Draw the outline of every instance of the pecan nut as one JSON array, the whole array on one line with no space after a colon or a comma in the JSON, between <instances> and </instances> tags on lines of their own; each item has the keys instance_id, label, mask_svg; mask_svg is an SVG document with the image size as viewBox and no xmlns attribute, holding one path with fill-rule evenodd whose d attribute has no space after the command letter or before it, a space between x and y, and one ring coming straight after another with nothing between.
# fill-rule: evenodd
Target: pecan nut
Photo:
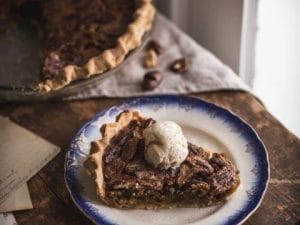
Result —
<instances>
[{"instance_id":1,"label":"pecan nut","mask_svg":"<svg viewBox=\"0 0 300 225\"><path fill-rule=\"evenodd\" d=\"M159 86L163 79L163 74L158 71L151 71L147 73L144 76L142 85L145 90L152 90Z\"/></svg>"},{"instance_id":2,"label":"pecan nut","mask_svg":"<svg viewBox=\"0 0 300 225\"><path fill-rule=\"evenodd\" d=\"M160 45L160 43L154 40L150 40L147 44L146 49L149 50L154 50L158 56L159 55L162 54L164 52L164 48Z\"/></svg>"},{"instance_id":3,"label":"pecan nut","mask_svg":"<svg viewBox=\"0 0 300 225\"><path fill-rule=\"evenodd\" d=\"M176 60L172 63L171 64L169 68L172 71L176 73L183 73L187 71L187 61L185 57L181 58L180 58Z\"/></svg>"},{"instance_id":4,"label":"pecan nut","mask_svg":"<svg viewBox=\"0 0 300 225\"><path fill-rule=\"evenodd\" d=\"M157 56L156 52L152 49L148 50L147 49L146 58L145 56L144 66L147 68L153 68L157 66Z\"/></svg>"}]
</instances>

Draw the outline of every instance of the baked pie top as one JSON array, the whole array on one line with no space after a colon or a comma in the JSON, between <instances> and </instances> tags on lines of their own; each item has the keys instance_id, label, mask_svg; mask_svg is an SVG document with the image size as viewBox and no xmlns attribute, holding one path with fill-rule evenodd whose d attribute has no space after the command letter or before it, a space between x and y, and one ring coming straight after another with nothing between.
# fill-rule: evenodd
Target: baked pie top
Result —
<instances>
[{"instance_id":1,"label":"baked pie top","mask_svg":"<svg viewBox=\"0 0 300 225\"><path fill-rule=\"evenodd\" d=\"M83 66L89 59L98 55L99 53L116 46L118 38L126 32L129 24L133 22L133 18L136 8L135 1L105 0L79 1L69 0L54 0L50 1L45 1L42 6L45 42L44 53L46 58L43 66L44 74L53 77L60 73L64 66L69 65L74 65ZM58 64L56 68L52 66L53 61Z\"/></svg>"},{"instance_id":2,"label":"baked pie top","mask_svg":"<svg viewBox=\"0 0 300 225\"><path fill-rule=\"evenodd\" d=\"M44 81L39 84L38 90L43 91L48 91L62 88L75 80L87 78L93 75L102 73L113 68L122 63L127 54L141 44L143 35L151 28L155 13L155 10L150 0L140 0L138 5L134 0L56 0L17 0L13 1L5 0L3 4L3 10L0 10L0 17L9 18L28 18L37 22L41 25L43 32L44 47L43 49L44 57L42 65L41 74ZM10 10L10 14L6 12Z\"/></svg>"},{"instance_id":3,"label":"baked pie top","mask_svg":"<svg viewBox=\"0 0 300 225\"><path fill-rule=\"evenodd\" d=\"M189 152L187 157L179 167L166 169L151 167L144 158L144 152L145 146L142 134L143 130L155 121L150 118L144 118L137 112L125 111L119 115L115 123L107 124L102 127L103 138L92 143L91 154L84 164L88 171L96 181L97 192L103 202L111 206L122 208L165 208L181 206L196 207L213 205L226 200L226 199L239 185L239 173L235 166L230 162L224 154L215 153L211 154L207 151L190 143L188 145Z\"/></svg>"}]
</instances>

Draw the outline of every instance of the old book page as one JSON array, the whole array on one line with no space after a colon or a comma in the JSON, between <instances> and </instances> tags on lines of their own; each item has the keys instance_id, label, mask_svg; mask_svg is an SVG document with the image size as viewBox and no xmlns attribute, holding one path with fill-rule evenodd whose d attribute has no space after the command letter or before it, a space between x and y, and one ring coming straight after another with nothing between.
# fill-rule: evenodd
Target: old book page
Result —
<instances>
[{"instance_id":1,"label":"old book page","mask_svg":"<svg viewBox=\"0 0 300 225\"><path fill-rule=\"evenodd\" d=\"M27 184L24 184L9 197L0 205L0 213L6 212L10 212L19 210L32 209L33 207L30 196Z\"/></svg>"},{"instance_id":2,"label":"old book page","mask_svg":"<svg viewBox=\"0 0 300 225\"><path fill-rule=\"evenodd\" d=\"M0 116L0 208L7 198L13 194L19 189L35 174L45 165L59 153L60 148L52 144L33 133L12 122L8 119ZM27 191L23 189L23 194Z\"/></svg>"}]
</instances>

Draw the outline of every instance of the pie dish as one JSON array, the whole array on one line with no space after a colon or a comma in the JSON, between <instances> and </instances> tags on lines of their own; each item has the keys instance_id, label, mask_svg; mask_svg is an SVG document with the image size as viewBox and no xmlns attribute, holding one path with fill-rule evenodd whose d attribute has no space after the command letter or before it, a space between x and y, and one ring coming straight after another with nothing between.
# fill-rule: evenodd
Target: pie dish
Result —
<instances>
[{"instance_id":1,"label":"pie dish","mask_svg":"<svg viewBox=\"0 0 300 225\"><path fill-rule=\"evenodd\" d=\"M0 30L5 30L12 21L23 21L24 19L41 27L43 32L43 57L41 65L41 82L36 89L43 92L59 89L67 85L76 80L88 78L96 74L101 74L121 64L129 52L141 45L144 34L151 29L155 14L155 9L150 0L142 0L138 1L128 0L94 0L90 1L80 0L76 1L68 0L18 0L12 1L6 0L3 4L4 7L0 10L0 17L2 21Z\"/></svg>"},{"instance_id":2,"label":"pie dish","mask_svg":"<svg viewBox=\"0 0 300 225\"><path fill-rule=\"evenodd\" d=\"M116 122L103 125L101 129L103 138L97 141L92 142L91 149L91 154L84 164L88 171L95 181L98 195L103 202L110 206L118 208L140 208L147 209L162 208L185 207L197 207L210 206L223 202L236 190L240 183L239 172L231 161L222 153L211 153L198 146L188 143L189 154L179 167L166 169L162 168L154 168L149 165L144 158L145 142L142 134L145 129L156 121L151 118L146 118L136 111L124 111L117 116Z\"/></svg>"}]
</instances>

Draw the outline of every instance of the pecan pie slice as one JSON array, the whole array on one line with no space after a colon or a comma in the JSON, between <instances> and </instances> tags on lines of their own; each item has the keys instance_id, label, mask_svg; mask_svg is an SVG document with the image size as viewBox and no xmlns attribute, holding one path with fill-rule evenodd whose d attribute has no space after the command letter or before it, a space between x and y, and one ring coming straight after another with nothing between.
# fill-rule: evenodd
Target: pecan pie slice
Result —
<instances>
[{"instance_id":1,"label":"pecan pie slice","mask_svg":"<svg viewBox=\"0 0 300 225\"><path fill-rule=\"evenodd\" d=\"M234 192L239 185L239 173L235 166L228 159L224 154L215 153L211 154L200 147L188 143L188 154L185 160L181 163L179 167L166 169L160 168L154 168L144 159L145 142L143 136L143 131L149 126L156 122L152 119L143 117L136 111L125 111L117 117L116 122L104 125L101 129L103 136L101 140L93 142L90 155L84 164L89 173L95 180L97 189L97 193L102 201L110 206L120 208L142 208L146 209L161 208L184 207L200 207L213 205L225 201L230 194Z\"/></svg>"},{"instance_id":2,"label":"pecan pie slice","mask_svg":"<svg viewBox=\"0 0 300 225\"><path fill-rule=\"evenodd\" d=\"M48 91L62 88L75 80L88 78L96 74L100 74L113 68L122 63L129 52L141 45L144 34L151 28L155 13L155 9L150 0L3 0L3 9L0 10L0 20L9 18L20 20L27 19L32 20L40 25L43 31L43 58L41 68L42 81L38 86L39 91ZM4 30L5 26L0 24L0 30Z\"/></svg>"}]
</instances>

